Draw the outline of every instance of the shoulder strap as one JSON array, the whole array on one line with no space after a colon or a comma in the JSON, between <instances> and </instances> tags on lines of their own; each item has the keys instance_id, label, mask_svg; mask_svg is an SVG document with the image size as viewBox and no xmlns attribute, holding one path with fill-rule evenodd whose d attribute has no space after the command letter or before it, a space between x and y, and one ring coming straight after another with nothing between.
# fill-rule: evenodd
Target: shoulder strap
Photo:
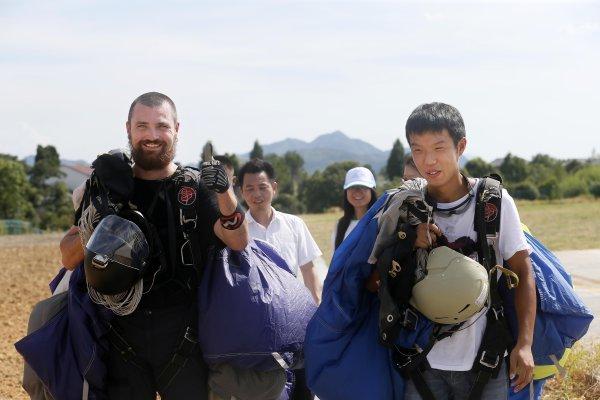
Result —
<instances>
[{"instance_id":1,"label":"shoulder strap","mask_svg":"<svg viewBox=\"0 0 600 400\"><path fill-rule=\"evenodd\" d=\"M497 175L493 177L484 177L477 190L476 197L476 209L474 219L474 228L477 233L479 250L478 254L480 262L488 271L495 266L496 261L495 258L494 248L497 244L500 228L501 205L502 195L502 181L494 178L501 178Z\"/></svg>"},{"instance_id":2,"label":"shoulder strap","mask_svg":"<svg viewBox=\"0 0 600 400\"><path fill-rule=\"evenodd\" d=\"M185 241L180 250L182 261L185 265L193 266L196 270L198 275L198 283L201 278L203 261L202 252L200 246L200 239L198 221L198 210L197 206L200 177L200 171L192 167L183 167L178 169L173 178L177 207L179 211L178 219ZM189 256L187 261L185 258L186 252Z\"/></svg>"},{"instance_id":3,"label":"shoulder strap","mask_svg":"<svg viewBox=\"0 0 600 400\"><path fill-rule=\"evenodd\" d=\"M510 347L511 338L507 328L504 316L503 303L498 291L498 281L496 273L492 269L496 266L495 248L498 242L500 228L502 191L501 179L497 175L493 177L484 177L478 188L476 196L476 208L474 220L474 226L477 233L479 262L485 267L489 274L490 305L487 314L487 324L472 370L476 375L476 379L473 385L468 400L474 400L480 398L489 379L495 377L502 366L505 351Z\"/></svg>"}]
</instances>

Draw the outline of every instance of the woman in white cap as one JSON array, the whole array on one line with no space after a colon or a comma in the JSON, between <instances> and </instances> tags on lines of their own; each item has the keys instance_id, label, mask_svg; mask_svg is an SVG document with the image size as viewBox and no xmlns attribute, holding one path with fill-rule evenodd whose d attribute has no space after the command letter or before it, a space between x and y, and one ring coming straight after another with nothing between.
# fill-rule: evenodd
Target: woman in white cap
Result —
<instances>
[{"instance_id":1,"label":"woman in white cap","mask_svg":"<svg viewBox=\"0 0 600 400\"><path fill-rule=\"evenodd\" d=\"M357 167L349 170L346 175L344 185L344 195L343 204L344 214L337 222L332 238L335 250L354 228L360 219L376 201L377 197L375 190L376 184L375 179L371 171L364 167Z\"/></svg>"}]
</instances>

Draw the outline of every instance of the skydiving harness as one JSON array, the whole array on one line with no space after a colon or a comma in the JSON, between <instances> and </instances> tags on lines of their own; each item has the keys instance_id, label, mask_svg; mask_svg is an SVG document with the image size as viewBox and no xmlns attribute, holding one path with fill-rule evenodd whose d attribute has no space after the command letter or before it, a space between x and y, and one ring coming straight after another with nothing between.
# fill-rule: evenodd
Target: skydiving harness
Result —
<instances>
[{"instance_id":1,"label":"skydiving harness","mask_svg":"<svg viewBox=\"0 0 600 400\"><path fill-rule=\"evenodd\" d=\"M380 333L379 337L380 343L392 349L392 362L395 368L408 379L412 379L416 389L424 400L436 400L427 384L422 373L431 367L427 360L427 355L436 342L448 337L461 328L464 322L456 325L434 324L428 343L422 348L415 344L413 348L398 347L395 343L401 329L415 331L419 322L420 316L409 303L412 288L418 279L419 272L413 247L416 236L416 226L399 220L396 233L399 240L383 251L377 265L381 283L379 294L381 301L379 320ZM475 400L480 398L489 379L497 377L503 363L504 356L513 344L504 315L502 300L498 291L498 271L502 274L509 289L518 285L518 278L513 272L496 264L495 249L498 243L500 227L502 188L500 176L484 177L477 190L474 223L477 234L477 251L479 262L488 270L490 295L488 300L487 323L479 350L471 371L477 375L467 400ZM414 202L407 202L408 212L423 222L428 221L427 214L432 207L419 200Z\"/></svg>"},{"instance_id":2,"label":"skydiving harness","mask_svg":"<svg viewBox=\"0 0 600 400\"><path fill-rule=\"evenodd\" d=\"M173 177L164 181L155 198L150 208L154 207L158 197L162 192L167 210L167 222L168 228L171 277L166 283L173 282L180 284L186 292L191 294L192 290L201 280L203 269L203 258L200 246L201 237L200 236L197 206L200 176L198 171L190 167L178 168ZM189 311L190 316L186 319L183 337L173 355L157 377L157 388L159 392L166 389L185 366L190 357L198 353L197 334L195 326L191 319L191 315L195 312L193 301ZM143 370L147 370L145 361L140 359L121 335L112 327L110 335L111 341L126 361L130 362ZM179 255L181 264L185 267L193 268L196 276L195 285L191 277L186 282L182 282L176 277L177 257ZM183 233L183 243L178 247L176 227L176 222ZM172 202L172 193L175 193L178 215L174 215L174 208Z\"/></svg>"},{"instance_id":3,"label":"skydiving harness","mask_svg":"<svg viewBox=\"0 0 600 400\"><path fill-rule=\"evenodd\" d=\"M198 199L199 182L200 176L199 171L190 167L178 168L174 175L162 182L146 214L151 214L159 197L163 195L167 210L171 278L164 283L177 282L191 292L194 287L189 279L186 283L178 281L176 276L177 254L181 257L181 264L195 269L198 284L201 280L204 259L200 246L202 238L200 234L196 200ZM111 214L116 214L132 205L128 202L133 192L133 175L131 169L131 162L127 156L120 152L100 155L94 163L94 172L86 184L86 191L89 195L89 199L82 209L92 204L97 211L88 225L95 226L102 217ZM198 352L196 328L189 317L184 330L183 337L171 359L165 366L157 378L157 388L159 392L165 390L186 364L189 358ZM108 339L125 361L145 371L150 371L147 363L136 354L132 347L110 322L106 322ZM155 260L159 262L159 271L168 265L157 231L153 224L149 223L151 230L151 237L147 239L152 242ZM170 192L171 188L175 189L178 212L177 219L174 214ZM183 244L177 249L176 220L183 234ZM159 287L154 285L155 271L152 277L152 283L146 292ZM189 315L194 314L194 309L190 309Z\"/></svg>"}]
</instances>

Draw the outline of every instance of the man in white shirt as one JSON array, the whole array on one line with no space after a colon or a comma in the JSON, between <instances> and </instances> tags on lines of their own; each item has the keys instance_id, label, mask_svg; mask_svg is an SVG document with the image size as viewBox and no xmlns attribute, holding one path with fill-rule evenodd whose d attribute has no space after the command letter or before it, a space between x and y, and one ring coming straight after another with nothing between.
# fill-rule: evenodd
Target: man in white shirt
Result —
<instances>
[{"instance_id":1,"label":"man in white shirt","mask_svg":"<svg viewBox=\"0 0 600 400\"><path fill-rule=\"evenodd\" d=\"M432 223L418 225L415 247L429 249L443 234L450 243L466 237L477 243L477 235L474 229L475 195L480 180L469 179L460 173L459 160L467 145L464 123L458 110L442 102L420 105L410 116L406 124L406 137L411 149L414 162L419 174L427 180L428 203L435 204ZM506 399L511 378L511 390L518 391L524 388L532 379L534 364L531 350L536 308L535 284L527 244L522 231L518 213L514 201L507 192L503 189L500 217L500 227L498 243L495 249L498 262L506 261L512 271L518 275L520 283L515 290L515 305L519 327L518 338L506 362L510 365L500 367L497 377L490 379L484 387L480 400ZM424 381L437 400L468 398L477 375L472 370L487 324L486 307L464 323L459 330L449 337L436 342L427 356L430 368L423 373ZM407 385L405 400L414 400L422 398L412 380Z\"/></svg>"},{"instance_id":2,"label":"man in white shirt","mask_svg":"<svg viewBox=\"0 0 600 400\"><path fill-rule=\"evenodd\" d=\"M239 171L238 180L242 195L248 207L246 214L250 237L266 241L274 247L286 262L296 276L301 272L304 283L312 295L316 303L319 304L321 295L320 284L313 263L322 254L303 220L296 216L275 210L272 206L272 201L277 191L277 183L275 179L275 172L271 164L266 161L258 159L253 159L245 164ZM301 370L295 370L295 382L291 400L310 400L315 398L306 385L305 371Z\"/></svg>"},{"instance_id":3,"label":"man in white shirt","mask_svg":"<svg viewBox=\"0 0 600 400\"><path fill-rule=\"evenodd\" d=\"M304 283L311 293L316 303L320 303L320 295L319 284L313 262L317 258L322 254L303 220L297 216L277 211L272 206L272 201L277 191L277 183L275 179L275 172L271 164L266 161L254 159L245 164L240 170L238 176L242 196L248 207L246 214L250 237L260 239L275 247L297 277L301 271Z\"/></svg>"}]
</instances>

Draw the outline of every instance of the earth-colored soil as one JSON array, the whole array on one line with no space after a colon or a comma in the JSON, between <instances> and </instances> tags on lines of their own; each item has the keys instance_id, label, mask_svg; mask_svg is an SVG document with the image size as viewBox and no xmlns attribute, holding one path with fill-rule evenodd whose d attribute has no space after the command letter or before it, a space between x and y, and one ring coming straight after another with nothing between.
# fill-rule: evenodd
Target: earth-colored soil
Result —
<instances>
[{"instance_id":1,"label":"earth-colored soil","mask_svg":"<svg viewBox=\"0 0 600 400\"><path fill-rule=\"evenodd\" d=\"M48 284L60 267L60 256L58 245L61 235L57 234L44 235L0 236L0 286L4 292L0 299L0 365L0 400L15 399L29 399L26 393L21 387L21 382L23 366L22 358L16 351L13 344L25 335L29 314L34 304L50 294Z\"/></svg>"}]
</instances>

